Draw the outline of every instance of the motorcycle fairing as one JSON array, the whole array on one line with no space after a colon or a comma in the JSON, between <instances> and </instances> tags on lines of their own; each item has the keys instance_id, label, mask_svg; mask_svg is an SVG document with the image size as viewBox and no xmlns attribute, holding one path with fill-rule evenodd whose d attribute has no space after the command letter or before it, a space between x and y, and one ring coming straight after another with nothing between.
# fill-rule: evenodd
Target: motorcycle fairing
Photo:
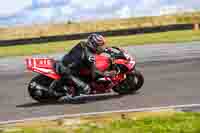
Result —
<instances>
[{"instance_id":1,"label":"motorcycle fairing","mask_svg":"<svg viewBox=\"0 0 200 133\"><path fill-rule=\"evenodd\" d=\"M100 55L96 55L95 58L96 62L95 63L96 67L98 70L103 72L104 71L109 69L107 68L109 68L111 63L109 57L104 56Z\"/></svg>"},{"instance_id":2,"label":"motorcycle fairing","mask_svg":"<svg viewBox=\"0 0 200 133\"><path fill-rule=\"evenodd\" d=\"M125 65L128 69L129 71L133 69L136 63L134 60L129 61L127 60L121 59L117 59L113 61L115 62L113 63L118 64Z\"/></svg>"},{"instance_id":3,"label":"motorcycle fairing","mask_svg":"<svg viewBox=\"0 0 200 133\"><path fill-rule=\"evenodd\" d=\"M26 63L25 61L27 69L34 72L42 74L49 77L57 80L61 78L60 75L57 74L54 70L53 65L54 61L53 59L45 58L26 58Z\"/></svg>"}]
</instances>

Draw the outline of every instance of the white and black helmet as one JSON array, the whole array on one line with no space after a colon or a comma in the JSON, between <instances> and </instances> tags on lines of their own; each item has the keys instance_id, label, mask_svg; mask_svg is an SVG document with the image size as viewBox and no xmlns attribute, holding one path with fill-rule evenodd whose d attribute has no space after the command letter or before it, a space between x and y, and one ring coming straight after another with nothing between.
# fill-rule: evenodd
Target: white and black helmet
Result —
<instances>
[{"instance_id":1,"label":"white and black helmet","mask_svg":"<svg viewBox=\"0 0 200 133\"><path fill-rule=\"evenodd\" d=\"M87 44L89 48L90 47L92 50L96 51L99 49L97 48L105 45L105 39L102 35L96 34L93 34L89 35L89 36L87 40Z\"/></svg>"}]
</instances>

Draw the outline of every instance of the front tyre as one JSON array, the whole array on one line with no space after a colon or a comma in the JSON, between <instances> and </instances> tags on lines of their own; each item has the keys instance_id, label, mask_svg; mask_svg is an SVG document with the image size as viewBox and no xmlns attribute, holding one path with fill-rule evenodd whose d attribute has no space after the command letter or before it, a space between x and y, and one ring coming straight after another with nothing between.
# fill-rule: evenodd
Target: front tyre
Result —
<instances>
[{"instance_id":1,"label":"front tyre","mask_svg":"<svg viewBox=\"0 0 200 133\"><path fill-rule=\"evenodd\" d=\"M135 78L133 79L136 86L135 89L135 91L139 90L143 85L144 83L144 79L143 75L140 71L136 70L130 74L132 78L133 77Z\"/></svg>"},{"instance_id":2,"label":"front tyre","mask_svg":"<svg viewBox=\"0 0 200 133\"><path fill-rule=\"evenodd\" d=\"M144 82L144 78L141 72L136 70L128 74L127 75L126 80L123 81L120 85L113 88L114 91L122 95L127 94L135 93L137 91L143 86Z\"/></svg>"}]
</instances>

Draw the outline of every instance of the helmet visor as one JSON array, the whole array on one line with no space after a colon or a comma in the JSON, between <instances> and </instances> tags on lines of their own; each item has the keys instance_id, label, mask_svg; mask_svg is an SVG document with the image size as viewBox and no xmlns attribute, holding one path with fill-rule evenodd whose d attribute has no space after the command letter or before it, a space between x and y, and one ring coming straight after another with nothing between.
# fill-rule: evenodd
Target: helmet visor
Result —
<instances>
[{"instance_id":1,"label":"helmet visor","mask_svg":"<svg viewBox=\"0 0 200 133\"><path fill-rule=\"evenodd\" d=\"M106 48L105 45L100 45L102 46L97 46L96 50L98 54L99 53L102 53L105 49Z\"/></svg>"}]
</instances>

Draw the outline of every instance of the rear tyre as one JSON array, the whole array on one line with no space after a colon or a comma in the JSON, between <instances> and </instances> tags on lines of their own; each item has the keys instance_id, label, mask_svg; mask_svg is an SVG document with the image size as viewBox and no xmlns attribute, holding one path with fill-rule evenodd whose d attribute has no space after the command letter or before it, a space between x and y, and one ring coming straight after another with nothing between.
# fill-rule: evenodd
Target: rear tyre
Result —
<instances>
[{"instance_id":1,"label":"rear tyre","mask_svg":"<svg viewBox=\"0 0 200 133\"><path fill-rule=\"evenodd\" d=\"M51 102L56 100L59 98L55 97L49 96L48 91L43 90L39 89L36 88L34 84L35 84L35 83L45 87L48 88L52 82L54 80L46 76L42 75L38 75L34 77L30 82L28 86L28 91L31 98L37 101L42 103L47 102Z\"/></svg>"},{"instance_id":2,"label":"rear tyre","mask_svg":"<svg viewBox=\"0 0 200 133\"><path fill-rule=\"evenodd\" d=\"M144 78L140 71L135 70L134 72L127 74L127 76L126 80L125 80L118 86L113 88L114 91L121 95L134 93L136 92L143 86L144 82Z\"/></svg>"}]
</instances>

